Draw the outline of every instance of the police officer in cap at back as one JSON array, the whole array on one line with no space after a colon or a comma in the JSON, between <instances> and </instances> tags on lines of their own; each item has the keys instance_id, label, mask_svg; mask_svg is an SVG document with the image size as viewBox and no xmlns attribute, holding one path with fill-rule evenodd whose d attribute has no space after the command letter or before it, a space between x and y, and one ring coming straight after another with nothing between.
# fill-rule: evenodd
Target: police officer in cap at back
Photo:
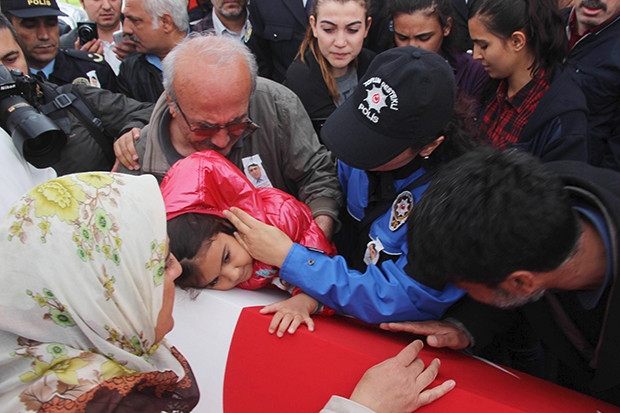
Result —
<instances>
[{"instance_id":1,"label":"police officer in cap at back","mask_svg":"<svg viewBox=\"0 0 620 413\"><path fill-rule=\"evenodd\" d=\"M58 16L66 16L58 7L56 0L1 0L1 10L10 20L18 35L19 41L25 54L30 71L56 84L80 83L103 88L113 91L117 91L116 75L100 54L76 50L67 50L59 48Z\"/></svg>"}]
</instances>

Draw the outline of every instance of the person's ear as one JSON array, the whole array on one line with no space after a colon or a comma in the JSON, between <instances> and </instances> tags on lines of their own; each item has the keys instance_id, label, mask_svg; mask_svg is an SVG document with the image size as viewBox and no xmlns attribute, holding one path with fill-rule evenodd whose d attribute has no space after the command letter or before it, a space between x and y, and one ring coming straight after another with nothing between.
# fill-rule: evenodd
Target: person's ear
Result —
<instances>
[{"instance_id":1,"label":"person's ear","mask_svg":"<svg viewBox=\"0 0 620 413\"><path fill-rule=\"evenodd\" d=\"M164 13L160 18L162 30L166 33L170 33L174 31L176 28L174 21L171 15L167 13Z\"/></svg>"},{"instance_id":2,"label":"person's ear","mask_svg":"<svg viewBox=\"0 0 620 413\"><path fill-rule=\"evenodd\" d=\"M366 38L369 32L369 30L372 24L372 17L370 16L368 16L366 20L366 27L364 35L364 38Z\"/></svg>"},{"instance_id":3,"label":"person's ear","mask_svg":"<svg viewBox=\"0 0 620 413\"><path fill-rule=\"evenodd\" d=\"M440 137L436 139L432 142L425 146L420 150L419 155L423 157L427 157L431 155L438 146L445 140L445 136L440 136Z\"/></svg>"},{"instance_id":4,"label":"person's ear","mask_svg":"<svg viewBox=\"0 0 620 413\"><path fill-rule=\"evenodd\" d=\"M447 37L451 32L453 24L453 19L452 17L448 17L446 20L446 24L443 28L443 37Z\"/></svg>"},{"instance_id":5,"label":"person's ear","mask_svg":"<svg viewBox=\"0 0 620 413\"><path fill-rule=\"evenodd\" d=\"M509 43L511 47L514 51L518 52L524 49L527 43L527 37L524 32L520 31L515 31L515 33L514 31L510 37L509 42Z\"/></svg>"},{"instance_id":6,"label":"person's ear","mask_svg":"<svg viewBox=\"0 0 620 413\"><path fill-rule=\"evenodd\" d=\"M177 114L177 106L175 103L168 94L169 93L165 93L166 99L169 109L169 111L172 117L175 118L176 118Z\"/></svg>"},{"instance_id":7,"label":"person's ear","mask_svg":"<svg viewBox=\"0 0 620 413\"><path fill-rule=\"evenodd\" d=\"M530 295L540 289L538 280L534 273L530 271L521 270L511 273L500 285L501 287L512 294L521 296Z\"/></svg>"},{"instance_id":8,"label":"person's ear","mask_svg":"<svg viewBox=\"0 0 620 413\"><path fill-rule=\"evenodd\" d=\"M317 25L316 19L314 15L310 15L309 18L309 26L312 31L314 37L317 38L317 30L318 30L316 25Z\"/></svg>"}]
</instances>

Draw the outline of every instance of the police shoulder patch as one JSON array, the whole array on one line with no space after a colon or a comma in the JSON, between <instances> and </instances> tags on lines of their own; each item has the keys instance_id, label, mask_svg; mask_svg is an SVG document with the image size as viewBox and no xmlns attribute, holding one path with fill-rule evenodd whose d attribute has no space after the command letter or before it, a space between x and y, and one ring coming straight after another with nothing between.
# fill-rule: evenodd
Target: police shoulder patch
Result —
<instances>
[{"instance_id":1,"label":"police shoulder patch","mask_svg":"<svg viewBox=\"0 0 620 413\"><path fill-rule=\"evenodd\" d=\"M63 52L70 57L82 60L91 62L100 63L104 62L104 56L98 53L93 53L75 49L62 49Z\"/></svg>"},{"instance_id":2,"label":"police shoulder patch","mask_svg":"<svg viewBox=\"0 0 620 413\"><path fill-rule=\"evenodd\" d=\"M395 231L399 228L406 223L407 219L410 214L415 202L412 193L409 191L404 191L399 194L391 206L389 228L391 231Z\"/></svg>"}]
</instances>

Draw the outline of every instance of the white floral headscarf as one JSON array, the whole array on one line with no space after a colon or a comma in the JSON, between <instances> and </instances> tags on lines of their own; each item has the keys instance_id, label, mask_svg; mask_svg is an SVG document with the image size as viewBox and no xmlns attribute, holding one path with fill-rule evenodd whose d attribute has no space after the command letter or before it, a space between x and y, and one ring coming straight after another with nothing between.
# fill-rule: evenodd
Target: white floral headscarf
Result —
<instances>
[{"instance_id":1,"label":"white floral headscarf","mask_svg":"<svg viewBox=\"0 0 620 413\"><path fill-rule=\"evenodd\" d=\"M155 371L172 371L181 379L185 371L165 343L154 344L156 322L162 305L166 234L165 210L156 180L150 176L137 177L110 173L83 173L56 178L36 187L23 196L0 227L0 406L7 411L36 411L47 402L62 399L75 399L110 378Z\"/></svg>"}]
</instances>

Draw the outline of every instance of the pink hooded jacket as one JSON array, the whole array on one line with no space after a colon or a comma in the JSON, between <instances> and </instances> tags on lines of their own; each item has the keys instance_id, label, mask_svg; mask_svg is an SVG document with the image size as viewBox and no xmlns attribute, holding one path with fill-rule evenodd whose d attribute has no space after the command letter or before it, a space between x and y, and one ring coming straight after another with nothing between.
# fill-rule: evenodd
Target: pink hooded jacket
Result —
<instances>
[{"instance_id":1,"label":"pink hooded jacket","mask_svg":"<svg viewBox=\"0 0 620 413\"><path fill-rule=\"evenodd\" d=\"M195 153L175 163L166 174L160 186L166 208L168 220L186 213L195 213L212 214L223 217L222 211L233 206L239 207L257 219L278 228L288 235L292 241L308 247L322 251L331 256L336 254L335 248L315 222L308 207L287 193L275 188L255 188L237 167L217 152L209 150ZM257 289L269 284L278 277L278 268L254 260L254 275L247 281L237 286L244 289Z\"/></svg>"}]
</instances>

